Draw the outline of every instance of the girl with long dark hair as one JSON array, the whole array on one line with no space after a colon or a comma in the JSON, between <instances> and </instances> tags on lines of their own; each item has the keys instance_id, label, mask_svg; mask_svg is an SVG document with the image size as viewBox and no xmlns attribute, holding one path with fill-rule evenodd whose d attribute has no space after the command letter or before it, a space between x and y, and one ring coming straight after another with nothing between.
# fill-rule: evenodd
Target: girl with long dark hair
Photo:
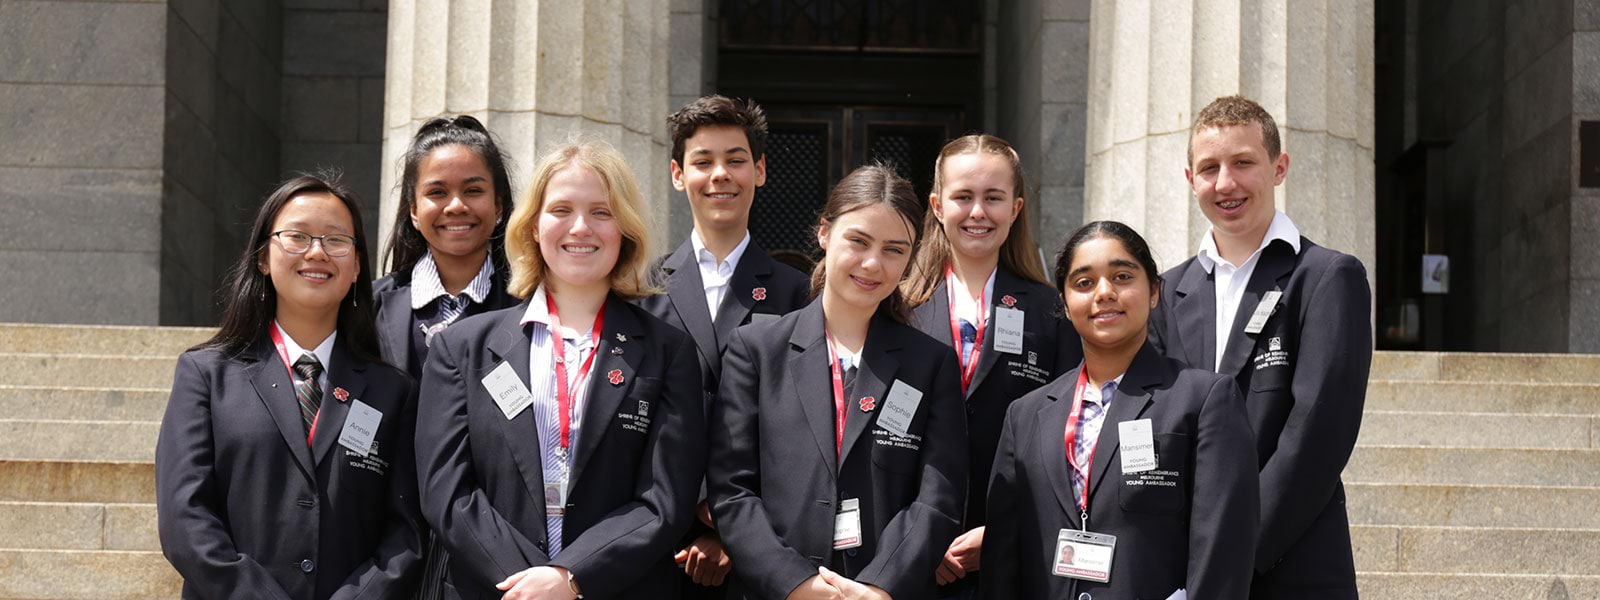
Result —
<instances>
[{"instance_id":1,"label":"girl with long dark hair","mask_svg":"<svg viewBox=\"0 0 1600 600\"><path fill-rule=\"evenodd\" d=\"M163 552L184 580L184 598L229 598L246 589L258 597L300 599L405 597L413 593L422 549L413 450L415 418L410 379L381 360L374 332L366 239L355 197L333 176L301 176L285 182L267 197L252 226L250 240L231 272L223 321L217 335L180 356L156 451L157 511Z\"/></svg>"}]
</instances>

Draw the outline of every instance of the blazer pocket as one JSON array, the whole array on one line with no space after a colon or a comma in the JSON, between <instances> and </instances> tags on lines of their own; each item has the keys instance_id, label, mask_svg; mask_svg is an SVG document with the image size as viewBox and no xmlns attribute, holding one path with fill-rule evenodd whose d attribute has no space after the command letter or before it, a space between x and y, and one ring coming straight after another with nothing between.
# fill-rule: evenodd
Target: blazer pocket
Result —
<instances>
[{"instance_id":1,"label":"blazer pocket","mask_svg":"<svg viewBox=\"0 0 1600 600\"><path fill-rule=\"evenodd\" d=\"M1153 470L1135 473L1121 473L1119 463L1111 466L1122 480L1119 489L1119 504L1125 511L1153 513L1178 513L1186 507L1188 488L1188 459L1190 441L1188 435L1179 433L1158 433L1153 435L1157 457L1157 467Z\"/></svg>"},{"instance_id":2,"label":"blazer pocket","mask_svg":"<svg viewBox=\"0 0 1600 600\"><path fill-rule=\"evenodd\" d=\"M907 436L899 436L875 425L867 433L872 444L871 452L873 464L888 471L903 473L915 473L918 468L923 439L916 431Z\"/></svg>"}]
</instances>

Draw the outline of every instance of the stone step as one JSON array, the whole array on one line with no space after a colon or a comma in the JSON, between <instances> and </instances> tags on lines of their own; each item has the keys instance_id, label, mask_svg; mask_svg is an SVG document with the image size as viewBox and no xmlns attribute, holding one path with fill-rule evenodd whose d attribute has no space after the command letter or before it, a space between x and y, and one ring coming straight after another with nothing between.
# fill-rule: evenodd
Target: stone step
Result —
<instances>
[{"instance_id":1,"label":"stone step","mask_svg":"<svg viewBox=\"0 0 1600 600\"><path fill-rule=\"evenodd\" d=\"M1357 570L1396 573L1485 574L1504 573L1600 576L1600 529L1531 529L1527 528L1352 526L1351 531Z\"/></svg>"},{"instance_id":2,"label":"stone step","mask_svg":"<svg viewBox=\"0 0 1600 600\"><path fill-rule=\"evenodd\" d=\"M1576 449L1523 449L1357 445L1343 475L1346 482L1367 483L1554 486L1600 487L1600 450Z\"/></svg>"},{"instance_id":3,"label":"stone step","mask_svg":"<svg viewBox=\"0 0 1600 600\"><path fill-rule=\"evenodd\" d=\"M185 350L210 338L217 330L210 328L120 326L98 326L0 323L0 353L72 354L175 357Z\"/></svg>"},{"instance_id":4,"label":"stone step","mask_svg":"<svg viewBox=\"0 0 1600 600\"><path fill-rule=\"evenodd\" d=\"M35 386L0 386L0 414L15 420L69 420L160 422L170 393L167 389L78 388Z\"/></svg>"},{"instance_id":5,"label":"stone step","mask_svg":"<svg viewBox=\"0 0 1600 600\"><path fill-rule=\"evenodd\" d=\"M83 461L0 460L0 501L119 503L151 503L155 501L154 482L154 466L152 462Z\"/></svg>"},{"instance_id":6,"label":"stone step","mask_svg":"<svg viewBox=\"0 0 1600 600\"><path fill-rule=\"evenodd\" d=\"M171 389L177 355L166 357L136 357L97 355L0 354L0 385L19 386L59 386L149 389Z\"/></svg>"},{"instance_id":7,"label":"stone step","mask_svg":"<svg viewBox=\"0 0 1600 600\"><path fill-rule=\"evenodd\" d=\"M1600 529L1600 487L1559 487L1471 485L1379 484L1346 483L1347 505L1351 524L1359 525L1492 527Z\"/></svg>"},{"instance_id":8,"label":"stone step","mask_svg":"<svg viewBox=\"0 0 1600 600\"><path fill-rule=\"evenodd\" d=\"M1399 445L1510 448L1595 448L1598 417L1587 415L1567 415L1500 413L1409 412L1368 410L1363 416L1358 445Z\"/></svg>"},{"instance_id":9,"label":"stone step","mask_svg":"<svg viewBox=\"0 0 1600 600\"><path fill-rule=\"evenodd\" d=\"M107 550L160 551L155 504L112 504L21 502L0 502L0 548L55 550Z\"/></svg>"},{"instance_id":10,"label":"stone step","mask_svg":"<svg viewBox=\"0 0 1600 600\"><path fill-rule=\"evenodd\" d=\"M142 551L20 550L0 550L0 598L16 600L52 600L68 598L125 599L171 599L180 597L182 581L160 552Z\"/></svg>"},{"instance_id":11,"label":"stone step","mask_svg":"<svg viewBox=\"0 0 1600 600\"><path fill-rule=\"evenodd\" d=\"M1369 379L1425 381L1600 384L1600 355L1568 354L1459 353L1419 352L1400 352L1384 351L1375 353Z\"/></svg>"},{"instance_id":12,"label":"stone step","mask_svg":"<svg viewBox=\"0 0 1600 600\"><path fill-rule=\"evenodd\" d=\"M30 421L0 420L0 459L146 461L153 461L160 423L108 421Z\"/></svg>"},{"instance_id":13,"label":"stone step","mask_svg":"<svg viewBox=\"0 0 1600 600\"><path fill-rule=\"evenodd\" d=\"M1504 383L1385 380L1375 380L1368 383L1365 407L1368 411L1381 410L1435 412L1485 412L1588 415L1600 415L1600 384Z\"/></svg>"},{"instance_id":14,"label":"stone step","mask_svg":"<svg viewBox=\"0 0 1600 600\"><path fill-rule=\"evenodd\" d=\"M1463 574L1357 572L1358 587L1362 597L1385 600L1433 600L1443 598L1500 598L1520 600L1591 599L1600 598L1600 577L1592 576L1559 575Z\"/></svg>"}]
</instances>

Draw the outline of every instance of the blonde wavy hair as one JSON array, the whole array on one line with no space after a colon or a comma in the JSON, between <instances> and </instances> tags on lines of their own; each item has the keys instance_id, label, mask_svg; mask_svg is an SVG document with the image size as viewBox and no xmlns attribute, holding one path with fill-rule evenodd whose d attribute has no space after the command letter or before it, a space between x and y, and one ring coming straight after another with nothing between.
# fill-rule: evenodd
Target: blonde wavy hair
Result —
<instances>
[{"instance_id":1,"label":"blonde wavy hair","mask_svg":"<svg viewBox=\"0 0 1600 600\"><path fill-rule=\"evenodd\" d=\"M530 186L512 214L507 227L506 249L511 271L508 292L521 299L527 299L548 278L547 265L537 243L538 224L548 186L553 177L563 169L577 167L586 168L597 175L610 201L613 216L622 234L622 244L617 261L610 274L610 285L612 292L625 299L632 300L659 293L650 280L651 235L643 217L643 199L634 173L617 150L605 142L587 141L566 144L543 156L534 170Z\"/></svg>"}]
</instances>

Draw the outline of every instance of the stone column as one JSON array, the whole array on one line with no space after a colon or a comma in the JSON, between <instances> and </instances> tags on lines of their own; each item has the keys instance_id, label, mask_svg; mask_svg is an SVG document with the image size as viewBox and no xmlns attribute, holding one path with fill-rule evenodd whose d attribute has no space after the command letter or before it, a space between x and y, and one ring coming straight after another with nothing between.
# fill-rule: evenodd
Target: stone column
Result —
<instances>
[{"instance_id":1,"label":"stone column","mask_svg":"<svg viewBox=\"0 0 1600 600\"><path fill-rule=\"evenodd\" d=\"M512 184L519 204L523 199L529 175L541 154L577 137L607 141L621 151L633 168L646 197L650 222L656 227L656 253L666 251L670 204L656 192L667 186L667 143L664 120L667 108L669 0L395 0L390 4L383 139L382 215L392 214L397 203L398 163L418 125L432 116L469 113L483 120L511 156ZM385 239L392 223L381 217Z\"/></svg>"},{"instance_id":2,"label":"stone column","mask_svg":"<svg viewBox=\"0 0 1600 600\"><path fill-rule=\"evenodd\" d=\"M1277 120L1291 164L1288 178L1277 194L1277 203L1312 241L1356 256L1371 269L1374 264L1374 0L1233 0L1174 2L1092 0L1087 146L1086 220L1116 219L1134 226L1150 241L1161 269L1172 267L1193 254L1207 225L1183 176L1188 135L1195 113L1216 97L1240 93L1261 103Z\"/></svg>"}]
</instances>

